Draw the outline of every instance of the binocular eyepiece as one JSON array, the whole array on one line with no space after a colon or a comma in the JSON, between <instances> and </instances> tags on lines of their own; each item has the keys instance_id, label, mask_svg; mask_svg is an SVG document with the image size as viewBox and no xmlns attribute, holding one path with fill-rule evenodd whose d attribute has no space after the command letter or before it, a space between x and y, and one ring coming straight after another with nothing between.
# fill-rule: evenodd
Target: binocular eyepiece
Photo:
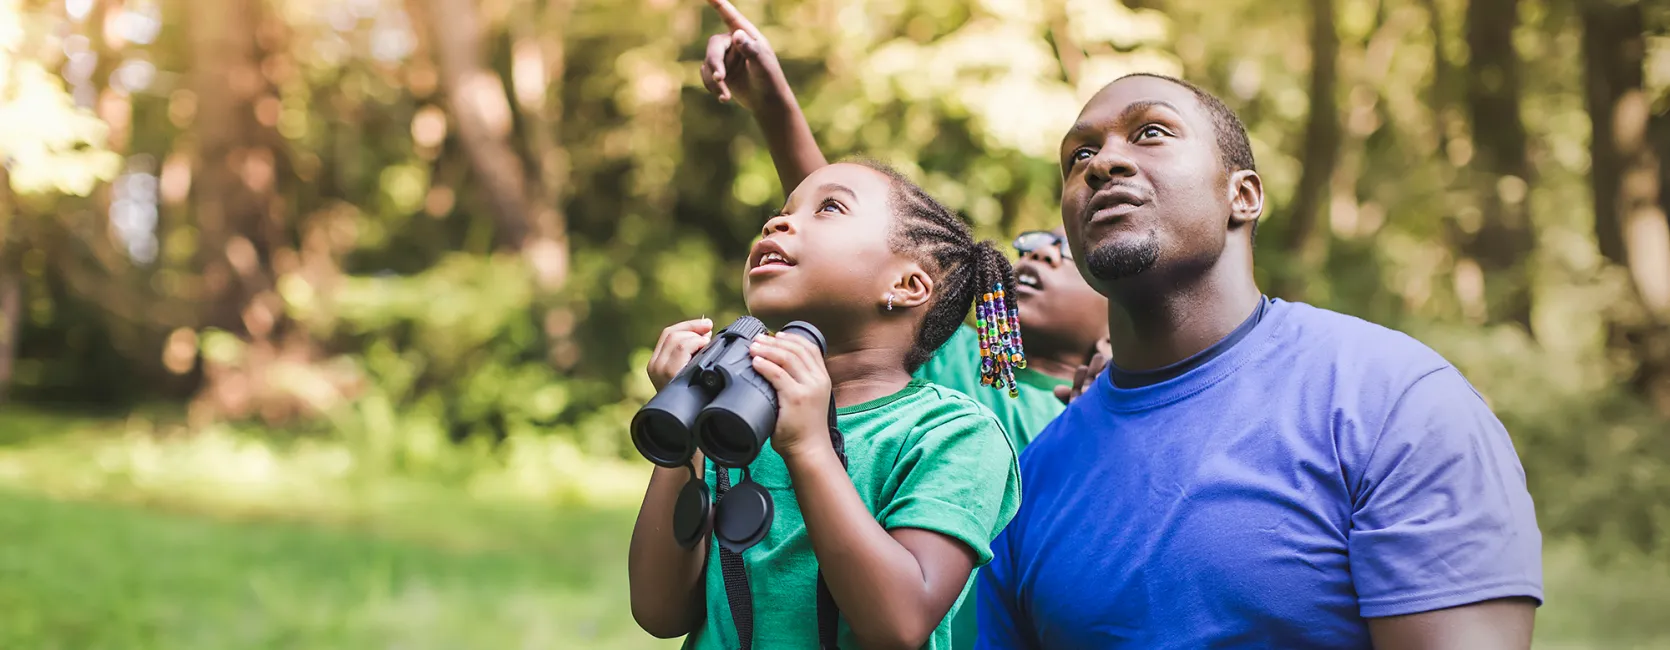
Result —
<instances>
[{"instance_id":1,"label":"binocular eyepiece","mask_svg":"<svg viewBox=\"0 0 1670 650\"><path fill-rule=\"evenodd\" d=\"M751 316L743 316L721 331L673 379L636 413L629 427L636 450L652 463L671 468L687 465L698 448L719 467L746 467L756 458L775 429L778 410L777 393L770 383L753 369L749 345L755 337L768 333L765 324ZM816 326L797 320L782 329L815 342L821 354L826 351L826 341Z\"/></svg>"}]
</instances>

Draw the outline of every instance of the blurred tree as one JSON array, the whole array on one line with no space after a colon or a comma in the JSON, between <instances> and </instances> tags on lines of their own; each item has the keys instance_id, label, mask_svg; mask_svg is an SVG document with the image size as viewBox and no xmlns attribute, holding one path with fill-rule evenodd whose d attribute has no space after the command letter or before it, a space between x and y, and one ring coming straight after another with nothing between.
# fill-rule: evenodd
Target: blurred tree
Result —
<instances>
[{"instance_id":1,"label":"blurred tree","mask_svg":"<svg viewBox=\"0 0 1670 650\"><path fill-rule=\"evenodd\" d=\"M1305 164L1292 201L1281 249L1296 262L1275 292L1295 300L1305 300L1304 278L1313 276L1320 268L1329 231L1319 228L1319 216L1326 213L1331 179L1336 169L1341 140L1337 94L1340 45L1334 12L1334 0L1311 0L1312 21L1310 42L1311 60L1307 122L1302 152Z\"/></svg>"},{"instance_id":2,"label":"blurred tree","mask_svg":"<svg viewBox=\"0 0 1670 650\"><path fill-rule=\"evenodd\" d=\"M1458 286L1480 288L1468 291L1479 314L1495 322L1515 322L1531 332L1532 293L1525 266L1534 242L1534 228L1530 213L1529 185L1533 180L1521 110L1521 64L1513 40L1521 11L1520 0L1469 0L1466 19L1467 65L1467 93L1476 163L1472 172L1478 205L1476 216L1459 215L1459 251L1465 256L1458 268Z\"/></svg>"},{"instance_id":3,"label":"blurred tree","mask_svg":"<svg viewBox=\"0 0 1670 650\"><path fill-rule=\"evenodd\" d=\"M1595 232L1600 251L1609 260L1627 269L1637 305L1612 319L1610 341L1634 359L1632 384L1670 418L1670 218L1663 206L1661 167L1665 164L1649 139L1652 132L1652 100L1645 85L1646 38L1642 2L1585 2L1582 12L1588 114L1592 125L1591 150Z\"/></svg>"}]
</instances>

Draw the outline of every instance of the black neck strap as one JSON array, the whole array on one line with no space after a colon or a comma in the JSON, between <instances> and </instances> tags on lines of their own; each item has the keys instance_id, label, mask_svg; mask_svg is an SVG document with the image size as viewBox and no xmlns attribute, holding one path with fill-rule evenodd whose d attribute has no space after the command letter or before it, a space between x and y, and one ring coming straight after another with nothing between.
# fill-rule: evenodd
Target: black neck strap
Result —
<instances>
[{"instance_id":1,"label":"black neck strap","mask_svg":"<svg viewBox=\"0 0 1670 650\"><path fill-rule=\"evenodd\" d=\"M751 588L748 581L745 564L741 555L719 546L719 555L726 594L739 642L739 650L752 650L753 613ZM816 582L816 601L820 650L837 650L837 637L839 614L838 606L827 586L820 567ZM844 437L837 427L835 402L832 395L829 406L829 428L832 446L844 470L849 467L844 447ZM715 465L717 489L715 497L716 503L730 487L729 470Z\"/></svg>"}]
</instances>

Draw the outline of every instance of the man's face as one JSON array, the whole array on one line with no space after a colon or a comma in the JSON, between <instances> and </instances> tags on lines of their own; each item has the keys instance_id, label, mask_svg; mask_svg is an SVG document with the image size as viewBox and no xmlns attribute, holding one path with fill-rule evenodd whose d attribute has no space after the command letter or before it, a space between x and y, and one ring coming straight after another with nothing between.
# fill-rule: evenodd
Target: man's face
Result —
<instances>
[{"instance_id":1,"label":"man's face","mask_svg":"<svg viewBox=\"0 0 1670 650\"><path fill-rule=\"evenodd\" d=\"M1210 269L1224 249L1229 228L1232 192L1217 150L1215 126L1191 90L1161 78L1129 77L1108 85L1086 104L1077 122L1064 139L1060 151L1064 179L1062 205L1063 226L1077 265L1086 278L1103 296L1122 285L1169 286L1184 276Z\"/></svg>"},{"instance_id":2,"label":"man's face","mask_svg":"<svg viewBox=\"0 0 1670 650\"><path fill-rule=\"evenodd\" d=\"M1079 351L1086 350L1107 333L1107 301L1087 283L1063 246L1053 242L1039 242L1022 252L1015 266L1016 290L1023 342L1032 354L1058 350ZM1064 236L1063 229L1057 228L1051 233L1059 238Z\"/></svg>"}]
</instances>

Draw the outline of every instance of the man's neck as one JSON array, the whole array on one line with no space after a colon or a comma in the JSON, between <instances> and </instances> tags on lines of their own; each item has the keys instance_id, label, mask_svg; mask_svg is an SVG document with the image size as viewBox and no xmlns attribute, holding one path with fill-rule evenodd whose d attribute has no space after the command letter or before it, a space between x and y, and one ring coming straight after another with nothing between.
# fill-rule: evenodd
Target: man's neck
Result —
<instances>
[{"instance_id":1,"label":"man's neck","mask_svg":"<svg viewBox=\"0 0 1670 650\"><path fill-rule=\"evenodd\" d=\"M1196 280L1171 290L1146 292L1138 288L1110 297L1109 315L1112 349L1112 363L1120 369L1138 371L1158 369L1184 360L1208 348L1230 334L1254 312L1262 298L1251 273L1250 264L1238 272L1229 260L1222 260L1218 266Z\"/></svg>"}]
</instances>

